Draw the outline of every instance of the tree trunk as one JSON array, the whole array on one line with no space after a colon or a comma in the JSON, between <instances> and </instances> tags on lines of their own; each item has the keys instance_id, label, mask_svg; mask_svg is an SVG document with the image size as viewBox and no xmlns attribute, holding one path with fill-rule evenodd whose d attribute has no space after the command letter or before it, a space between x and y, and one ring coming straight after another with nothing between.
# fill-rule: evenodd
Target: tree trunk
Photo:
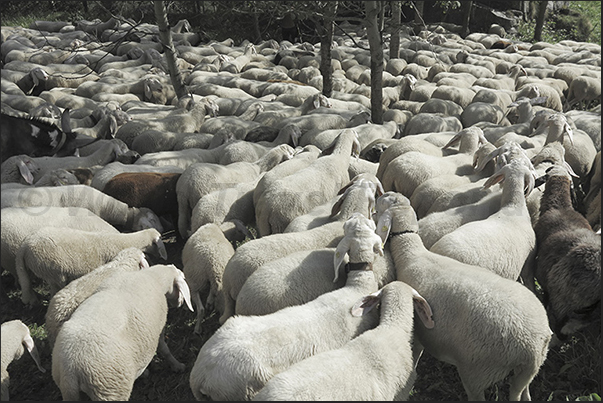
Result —
<instances>
[{"instance_id":1,"label":"tree trunk","mask_svg":"<svg viewBox=\"0 0 603 403\"><path fill-rule=\"evenodd\" d=\"M252 18L254 31L255 41L253 42L257 43L261 42L262 39L259 24L259 19L255 7L253 7L252 14Z\"/></svg>"},{"instance_id":2,"label":"tree trunk","mask_svg":"<svg viewBox=\"0 0 603 403\"><path fill-rule=\"evenodd\" d=\"M182 77L176 63L176 51L173 44L171 32L169 29L166 8L164 2L156 0L154 3L155 16L159 30L159 34L166 59L171 80L173 86L177 97L179 99L188 94L187 93L183 83Z\"/></svg>"},{"instance_id":3,"label":"tree trunk","mask_svg":"<svg viewBox=\"0 0 603 403\"><path fill-rule=\"evenodd\" d=\"M470 19L473 1L464 1L466 2L462 2L462 20L463 22L461 32L461 37L464 38L470 33L469 26Z\"/></svg>"},{"instance_id":4,"label":"tree trunk","mask_svg":"<svg viewBox=\"0 0 603 403\"><path fill-rule=\"evenodd\" d=\"M414 17L415 29L415 34L417 34L421 31L421 27L424 27L423 15L424 5L424 1L417 1L413 3L414 5L414 9L415 13Z\"/></svg>"},{"instance_id":5,"label":"tree trunk","mask_svg":"<svg viewBox=\"0 0 603 403\"><path fill-rule=\"evenodd\" d=\"M332 97L333 86L331 66L331 50L333 38L334 24L334 19L337 10L338 2L334 1L335 2L328 2L324 14L323 25L316 24L321 27L321 61L320 68L323 79L323 85L322 94L327 97Z\"/></svg>"},{"instance_id":6,"label":"tree trunk","mask_svg":"<svg viewBox=\"0 0 603 403\"><path fill-rule=\"evenodd\" d=\"M367 32L370 48L371 60L370 64L371 74L371 118L373 123L378 124L383 124L383 107L382 102L383 98L382 89L383 57L382 39L378 24L378 9L376 1L365 1Z\"/></svg>"},{"instance_id":7,"label":"tree trunk","mask_svg":"<svg viewBox=\"0 0 603 403\"><path fill-rule=\"evenodd\" d=\"M390 59L399 58L400 39L401 19L401 0L393 0L392 3L392 21L393 29L390 38L390 51L389 55Z\"/></svg>"},{"instance_id":8,"label":"tree trunk","mask_svg":"<svg viewBox=\"0 0 603 403\"><path fill-rule=\"evenodd\" d=\"M538 11L535 28L534 35L534 42L542 41L542 32L544 24L546 12L547 5L548 1L538 1Z\"/></svg>"}]
</instances>

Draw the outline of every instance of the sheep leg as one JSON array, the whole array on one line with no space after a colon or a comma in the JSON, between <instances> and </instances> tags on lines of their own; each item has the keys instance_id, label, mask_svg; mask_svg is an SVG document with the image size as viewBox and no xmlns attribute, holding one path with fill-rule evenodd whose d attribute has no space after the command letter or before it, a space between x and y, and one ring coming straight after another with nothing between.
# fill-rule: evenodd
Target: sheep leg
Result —
<instances>
[{"instance_id":1,"label":"sheep leg","mask_svg":"<svg viewBox=\"0 0 603 403\"><path fill-rule=\"evenodd\" d=\"M530 401L531 399L529 388L531 382L538 372L539 366L535 365L525 365L515 368L513 372L514 372L510 380L509 399L511 401Z\"/></svg>"},{"instance_id":2,"label":"sheep leg","mask_svg":"<svg viewBox=\"0 0 603 403\"><path fill-rule=\"evenodd\" d=\"M529 289L534 293L536 293L535 283L534 276L535 254L533 252L530 257L525 262L520 273L520 278L522 283Z\"/></svg>"},{"instance_id":3,"label":"sheep leg","mask_svg":"<svg viewBox=\"0 0 603 403\"><path fill-rule=\"evenodd\" d=\"M225 292L223 289L224 309L224 313L220 316L219 321L220 325L221 325L230 317L234 315L236 301L230 296L229 292Z\"/></svg>"},{"instance_id":4,"label":"sheep leg","mask_svg":"<svg viewBox=\"0 0 603 403\"><path fill-rule=\"evenodd\" d=\"M159 341L158 350L162 357L168 361L171 367L173 372L183 372L185 369L185 364L179 362L172 354L165 340L165 327L160 337Z\"/></svg>"},{"instance_id":5,"label":"sheep leg","mask_svg":"<svg viewBox=\"0 0 603 403\"><path fill-rule=\"evenodd\" d=\"M204 317L205 313L205 309L203 305L201 300L199 291L192 293L191 297L192 301L192 303L196 306L197 310L197 318L194 330L195 335L196 334L201 334L201 323Z\"/></svg>"}]
</instances>

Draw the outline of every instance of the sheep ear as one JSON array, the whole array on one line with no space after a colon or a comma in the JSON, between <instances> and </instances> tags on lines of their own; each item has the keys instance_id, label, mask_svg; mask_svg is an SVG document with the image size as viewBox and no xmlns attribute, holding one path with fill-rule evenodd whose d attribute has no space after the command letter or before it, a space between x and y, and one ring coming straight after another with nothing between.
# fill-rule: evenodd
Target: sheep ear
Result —
<instances>
[{"instance_id":1,"label":"sheep ear","mask_svg":"<svg viewBox=\"0 0 603 403\"><path fill-rule=\"evenodd\" d=\"M148 101L152 99L152 91L148 82L146 80L144 83L144 95L146 100Z\"/></svg>"},{"instance_id":2,"label":"sheep ear","mask_svg":"<svg viewBox=\"0 0 603 403\"><path fill-rule=\"evenodd\" d=\"M373 245L373 251L381 256L385 255L384 254L383 247L384 243L380 237L379 236L375 236L375 241Z\"/></svg>"},{"instance_id":3,"label":"sheep ear","mask_svg":"<svg viewBox=\"0 0 603 403\"><path fill-rule=\"evenodd\" d=\"M530 172L526 172L525 175L524 194L526 197L533 191L535 184L535 179L532 173Z\"/></svg>"},{"instance_id":4,"label":"sheep ear","mask_svg":"<svg viewBox=\"0 0 603 403\"><path fill-rule=\"evenodd\" d=\"M413 304L415 312L419 317L422 322L426 328L430 329L434 328L435 324L432 317L433 315L431 308L428 302L414 289L412 289Z\"/></svg>"},{"instance_id":5,"label":"sheep ear","mask_svg":"<svg viewBox=\"0 0 603 403\"><path fill-rule=\"evenodd\" d=\"M42 367L41 362L38 351L33 339L30 334L28 328L26 336L23 339L22 343L32 357L38 368L42 373L46 373L46 369Z\"/></svg>"},{"instance_id":6,"label":"sheep ear","mask_svg":"<svg viewBox=\"0 0 603 403\"><path fill-rule=\"evenodd\" d=\"M504 181L505 177L503 169L500 169L499 171L494 174L484 183L483 188L484 189L486 189L500 182Z\"/></svg>"},{"instance_id":7,"label":"sheep ear","mask_svg":"<svg viewBox=\"0 0 603 403\"><path fill-rule=\"evenodd\" d=\"M442 149L446 149L458 143L462 137L465 132L463 129L462 131L460 131L451 138L449 142L442 147Z\"/></svg>"},{"instance_id":8,"label":"sheep ear","mask_svg":"<svg viewBox=\"0 0 603 403\"><path fill-rule=\"evenodd\" d=\"M313 99L313 105L314 109L318 109L321 105L321 101L319 96L318 96Z\"/></svg>"},{"instance_id":9,"label":"sheep ear","mask_svg":"<svg viewBox=\"0 0 603 403\"><path fill-rule=\"evenodd\" d=\"M339 274L339 268L343 261L350 248L350 239L344 236L337 246L334 256L334 277L333 284L337 281Z\"/></svg>"},{"instance_id":10,"label":"sheep ear","mask_svg":"<svg viewBox=\"0 0 603 403\"><path fill-rule=\"evenodd\" d=\"M356 181L352 180L338 191L337 195L340 195L346 192L348 188L349 188L356 183L354 182Z\"/></svg>"},{"instance_id":11,"label":"sheep ear","mask_svg":"<svg viewBox=\"0 0 603 403\"><path fill-rule=\"evenodd\" d=\"M573 131L569 123L565 123L563 128L564 130L567 134L569 140L572 145L574 144L573 135ZM562 138L563 140L563 137Z\"/></svg>"},{"instance_id":12,"label":"sheep ear","mask_svg":"<svg viewBox=\"0 0 603 403\"><path fill-rule=\"evenodd\" d=\"M376 196L379 197L383 195L385 192L382 184L377 178L376 187Z\"/></svg>"},{"instance_id":13,"label":"sheep ear","mask_svg":"<svg viewBox=\"0 0 603 403\"><path fill-rule=\"evenodd\" d=\"M565 161L564 161L563 165L567 170L570 175L574 177L579 178L579 174L578 176L573 169L570 164Z\"/></svg>"},{"instance_id":14,"label":"sheep ear","mask_svg":"<svg viewBox=\"0 0 603 403\"><path fill-rule=\"evenodd\" d=\"M21 160L20 159L17 163L18 168L21 175L28 184L32 185L34 180L33 174L32 174L30 169L29 168L26 163Z\"/></svg>"},{"instance_id":15,"label":"sheep ear","mask_svg":"<svg viewBox=\"0 0 603 403\"><path fill-rule=\"evenodd\" d=\"M391 228L392 218L392 214L391 209L387 209L386 211L382 213L378 220L376 231L376 234L380 236L383 244L385 244L388 238Z\"/></svg>"},{"instance_id":16,"label":"sheep ear","mask_svg":"<svg viewBox=\"0 0 603 403\"><path fill-rule=\"evenodd\" d=\"M358 317L362 316L366 314L376 306L380 303L383 289L381 289L376 292L363 297L353 305L351 309L351 313L353 317Z\"/></svg>"},{"instance_id":17,"label":"sheep ear","mask_svg":"<svg viewBox=\"0 0 603 403\"><path fill-rule=\"evenodd\" d=\"M335 202L333 206L329 217L332 218L339 213L344 200L346 199L348 193L347 191L342 195L341 195L339 199Z\"/></svg>"},{"instance_id":18,"label":"sheep ear","mask_svg":"<svg viewBox=\"0 0 603 403\"><path fill-rule=\"evenodd\" d=\"M178 307L180 307L184 301L191 312L195 312L194 311L191 301L190 289L185 279L184 273L178 269L174 266L173 266L177 273L175 279L175 284L178 290Z\"/></svg>"},{"instance_id":19,"label":"sheep ear","mask_svg":"<svg viewBox=\"0 0 603 403\"><path fill-rule=\"evenodd\" d=\"M168 257L166 249L164 244L161 238L156 238L158 239L155 239L153 243L154 243L157 249L159 255L163 260L167 260Z\"/></svg>"},{"instance_id":20,"label":"sheep ear","mask_svg":"<svg viewBox=\"0 0 603 403\"><path fill-rule=\"evenodd\" d=\"M491 152L484 158L480 161L478 165L474 168L476 172L480 172L487 164L489 162L498 156L501 152L501 148L499 147Z\"/></svg>"},{"instance_id":21,"label":"sheep ear","mask_svg":"<svg viewBox=\"0 0 603 403\"><path fill-rule=\"evenodd\" d=\"M118 128L117 126L117 122L114 116L112 114L109 119L109 130L108 135L110 139L114 139Z\"/></svg>"}]
</instances>

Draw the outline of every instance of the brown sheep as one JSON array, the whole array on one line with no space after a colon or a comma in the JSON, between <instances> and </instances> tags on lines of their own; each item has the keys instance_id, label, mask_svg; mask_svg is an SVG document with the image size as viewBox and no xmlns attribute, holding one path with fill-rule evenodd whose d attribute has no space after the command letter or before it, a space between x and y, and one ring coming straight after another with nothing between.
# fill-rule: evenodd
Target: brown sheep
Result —
<instances>
[{"instance_id":1,"label":"brown sheep","mask_svg":"<svg viewBox=\"0 0 603 403\"><path fill-rule=\"evenodd\" d=\"M177 173L133 172L125 172L115 176L103 187L103 192L125 203L130 207L145 207L149 208L159 216L168 215L173 223L177 223L178 205L176 193L176 184L181 174Z\"/></svg>"}]
</instances>

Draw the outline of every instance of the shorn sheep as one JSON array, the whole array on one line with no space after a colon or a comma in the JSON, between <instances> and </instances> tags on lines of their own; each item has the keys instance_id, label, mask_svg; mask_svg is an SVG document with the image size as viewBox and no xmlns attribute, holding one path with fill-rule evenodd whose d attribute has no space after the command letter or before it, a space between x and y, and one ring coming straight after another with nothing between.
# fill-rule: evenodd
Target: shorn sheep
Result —
<instances>
[{"instance_id":1,"label":"shorn sheep","mask_svg":"<svg viewBox=\"0 0 603 403\"><path fill-rule=\"evenodd\" d=\"M356 264L350 272L344 287L322 295L316 299L305 304L285 308L271 314L260 316L235 316L228 319L201 348L190 376L191 389L198 400L208 395L213 400L249 400L260 390L271 377L299 361L317 353L340 347L363 332L376 326L378 321L377 313L372 311L360 316L353 316L349 310L362 297L377 290L377 283L370 267L376 256L374 237L356 238L351 239L344 237L346 245L338 250L343 254L349 252L351 262ZM359 225L350 225L348 229L356 229L360 226L369 228L365 222L353 218ZM340 255L336 260L343 260L344 255ZM378 246L381 253L381 244L379 239Z\"/></svg>"},{"instance_id":2,"label":"shorn sheep","mask_svg":"<svg viewBox=\"0 0 603 403\"><path fill-rule=\"evenodd\" d=\"M84 392L92 400L128 400L135 380L143 373L157 351L169 361L172 370L182 372L186 366L174 358L164 340L163 331L167 320L168 300L180 307L184 302L192 312L189 290L182 272L173 265L156 265L147 269L131 272L123 272L109 278L100 285L95 293L82 302L60 329L52 353L52 377L61 391L63 400L80 400L80 393Z\"/></svg>"},{"instance_id":3,"label":"shorn sheep","mask_svg":"<svg viewBox=\"0 0 603 403\"><path fill-rule=\"evenodd\" d=\"M324 352L300 361L272 378L253 399L261 401L314 400L349 401L368 400L386 401L391 400L406 400L415 378L412 348L413 340L413 309L425 327L431 328L435 326L429 304L413 289L401 281L395 281L388 284L377 292L364 297L356 303L352 309L352 315L358 315L377 304L381 303L379 325L375 328L366 331L340 348Z\"/></svg>"},{"instance_id":4,"label":"shorn sheep","mask_svg":"<svg viewBox=\"0 0 603 403\"><path fill-rule=\"evenodd\" d=\"M549 169L539 181L546 180L545 189L541 199L539 219L534 227L538 248L536 271L536 277L544 292L544 303L547 309L552 328L559 339L563 339L587 325L600 316L601 286L601 238L592 229L585 217L573 208L571 194L571 177L565 168L555 165Z\"/></svg>"},{"instance_id":5,"label":"shorn sheep","mask_svg":"<svg viewBox=\"0 0 603 403\"><path fill-rule=\"evenodd\" d=\"M454 259L428 251L417 234L418 226L415 213L408 200L395 204L383 213L378 221L377 230L389 244L397 270L397 279L406 283L415 289L428 301L433 311L434 328L430 329L418 324L415 328L415 342L436 358L454 365L457 369L469 400L485 400L485 389L495 383L502 380L513 371L510 381L509 400L530 400L529 385L538 372L546 357L552 334L544 307L534 293L516 281L505 279L483 268L462 263Z\"/></svg>"},{"instance_id":6,"label":"shorn sheep","mask_svg":"<svg viewBox=\"0 0 603 403\"><path fill-rule=\"evenodd\" d=\"M49 343L52 349L57 335L63 323L70 318L73 313L82 302L96 291L104 280L122 271L133 271L150 267L146 259L144 254L140 249L132 247L124 249L117 254L111 261L99 267L79 278L74 280L60 290L53 296L49 302L45 317L45 325Z\"/></svg>"},{"instance_id":7,"label":"shorn sheep","mask_svg":"<svg viewBox=\"0 0 603 403\"><path fill-rule=\"evenodd\" d=\"M36 297L31 287L29 272L44 280L50 287L52 296L71 281L110 261L123 249L130 247L137 247L148 253L158 256L165 260L167 255L160 233L153 228L131 233L112 234L108 233L96 233L80 230L51 227L45 227L26 238L16 254L16 270L22 292L22 300L24 304L32 304L36 303Z\"/></svg>"},{"instance_id":8,"label":"shorn sheep","mask_svg":"<svg viewBox=\"0 0 603 403\"><path fill-rule=\"evenodd\" d=\"M47 371L42 367L38 351L30 332L29 328L19 319L3 322L0 328L1 350L1 401L9 401L9 390L10 380L7 368L13 361L21 358L26 348L42 373Z\"/></svg>"}]
</instances>

